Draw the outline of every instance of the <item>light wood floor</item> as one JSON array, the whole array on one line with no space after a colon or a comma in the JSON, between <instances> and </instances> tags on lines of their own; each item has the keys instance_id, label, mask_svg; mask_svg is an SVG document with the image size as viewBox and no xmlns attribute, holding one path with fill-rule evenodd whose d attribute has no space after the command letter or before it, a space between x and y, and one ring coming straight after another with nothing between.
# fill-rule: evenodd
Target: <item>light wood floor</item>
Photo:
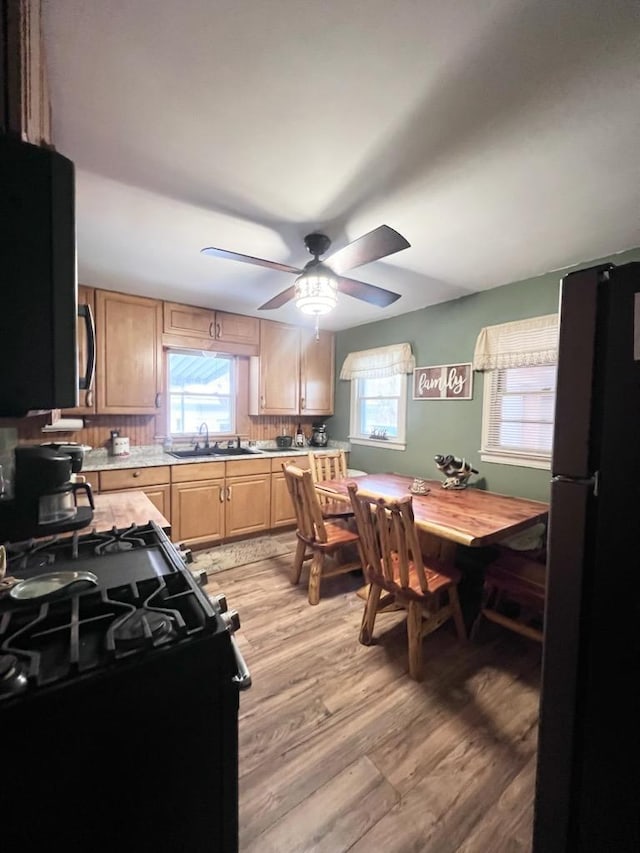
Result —
<instances>
[{"instance_id":1,"label":"light wood floor","mask_svg":"<svg viewBox=\"0 0 640 853\"><path fill-rule=\"evenodd\" d=\"M390 853L463 851L467 853L518 853L532 849L530 841L539 691L540 648L537 644L487 623L476 643L458 644L452 628L445 626L424 640L425 681L418 685L407 676L406 636L401 613L379 615L376 625L377 645L365 648L356 641L364 602L354 595L362 580L349 574L325 582L319 606L308 606L304 581L295 589L287 580L291 557L282 557L229 570L210 578L208 592L225 591L230 606L239 610L243 627L237 637L253 675L254 686L240 698L240 848L243 853L298 853L302 851Z\"/></svg>"}]
</instances>

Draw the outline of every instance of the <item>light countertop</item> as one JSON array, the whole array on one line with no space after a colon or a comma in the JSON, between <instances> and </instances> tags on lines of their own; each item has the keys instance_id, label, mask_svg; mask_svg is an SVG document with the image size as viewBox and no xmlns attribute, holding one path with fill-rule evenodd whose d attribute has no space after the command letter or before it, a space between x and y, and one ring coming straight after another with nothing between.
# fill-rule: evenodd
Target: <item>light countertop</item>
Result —
<instances>
[{"instance_id":1,"label":"light countertop","mask_svg":"<svg viewBox=\"0 0 640 853\"><path fill-rule=\"evenodd\" d=\"M177 458L164 451L160 445L142 446L132 446L129 456L111 456L106 449L97 449L85 453L82 470L87 472L95 471L188 464L196 462L200 463L208 461L215 462L230 460L261 458L273 458L289 456L305 456L311 451L320 453L335 450L338 446L348 451L348 445L344 443L333 443L326 448L316 448L312 447L279 449L275 451L274 447L264 446L252 448L253 453L239 456L206 456L191 457L184 459Z\"/></svg>"}]
</instances>

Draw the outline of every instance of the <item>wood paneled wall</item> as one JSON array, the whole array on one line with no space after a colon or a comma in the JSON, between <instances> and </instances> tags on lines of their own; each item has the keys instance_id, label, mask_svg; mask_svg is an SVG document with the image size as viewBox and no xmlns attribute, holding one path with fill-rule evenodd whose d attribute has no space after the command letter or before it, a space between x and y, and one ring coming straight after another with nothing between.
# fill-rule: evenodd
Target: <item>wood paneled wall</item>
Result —
<instances>
[{"instance_id":1,"label":"wood paneled wall","mask_svg":"<svg viewBox=\"0 0 640 853\"><path fill-rule=\"evenodd\" d=\"M42 427L50 422L48 416L34 416L22 419L0 419L0 426L15 427L18 431L18 439L20 443L40 443L48 441L69 441L80 442L95 448L107 447L112 429L117 429L121 434L129 437L132 446L151 445L162 440L163 430L157 429L155 416L96 416L85 418L86 427L81 430L70 432L57 432L42 433ZM238 431L242 438L259 441L273 440L277 435L294 435L298 424L301 423L307 437L311 435L311 424L322 419L303 417L289 419L275 416L250 417L245 415L239 418Z\"/></svg>"}]
</instances>

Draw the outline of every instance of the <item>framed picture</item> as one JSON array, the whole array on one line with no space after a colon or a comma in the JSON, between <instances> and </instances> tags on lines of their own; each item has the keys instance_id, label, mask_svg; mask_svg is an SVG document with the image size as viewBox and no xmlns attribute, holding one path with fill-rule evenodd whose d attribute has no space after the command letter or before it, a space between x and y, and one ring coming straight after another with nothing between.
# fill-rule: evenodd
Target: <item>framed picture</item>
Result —
<instances>
[{"instance_id":1,"label":"framed picture","mask_svg":"<svg viewBox=\"0 0 640 853\"><path fill-rule=\"evenodd\" d=\"M472 400L473 371L471 362L460 364L427 366L415 368L413 374L413 400Z\"/></svg>"}]
</instances>

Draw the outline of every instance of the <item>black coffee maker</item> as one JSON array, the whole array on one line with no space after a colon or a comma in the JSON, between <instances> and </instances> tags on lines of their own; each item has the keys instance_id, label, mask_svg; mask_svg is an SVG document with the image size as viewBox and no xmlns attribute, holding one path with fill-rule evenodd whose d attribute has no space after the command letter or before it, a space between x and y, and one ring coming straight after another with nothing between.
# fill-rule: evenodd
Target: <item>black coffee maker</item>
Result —
<instances>
[{"instance_id":1,"label":"black coffee maker","mask_svg":"<svg viewBox=\"0 0 640 853\"><path fill-rule=\"evenodd\" d=\"M326 447L328 443L328 437L327 428L325 423L314 423L312 426L312 432L310 440L310 445L317 447Z\"/></svg>"},{"instance_id":2,"label":"black coffee maker","mask_svg":"<svg viewBox=\"0 0 640 853\"><path fill-rule=\"evenodd\" d=\"M92 491L89 483L71 483L72 460L70 455L50 448L25 446L15 448L14 498L0 501L0 541L17 541L22 539L44 537L85 527L92 521L94 505ZM90 507L77 507L77 491L84 491L87 495Z\"/></svg>"}]
</instances>

